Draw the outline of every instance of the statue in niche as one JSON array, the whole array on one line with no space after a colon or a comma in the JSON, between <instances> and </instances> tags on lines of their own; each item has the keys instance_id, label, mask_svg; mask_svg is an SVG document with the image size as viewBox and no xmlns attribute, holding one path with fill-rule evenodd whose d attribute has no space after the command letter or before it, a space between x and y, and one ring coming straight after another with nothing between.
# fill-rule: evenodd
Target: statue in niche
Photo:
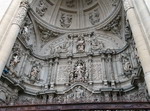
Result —
<instances>
[{"instance_id":1,"label":"statue in niche","mask_svg":"<svg viewBox=\"0 0 150 111\"><path fill-rule=\"evenodd\" d=\"M100 21L100 14L98 9L95 9L94 11L89 14L89 19L92 25L94 25Z\"/></svg>"},{"instance_id":2,"label":"statue in niche","mask_svg":"<svg viewBox=\"0 0 150 111\"><path fill-rule=\"evenodd\" d=\"M79 35L78 39L77 40L77 52L84 52L85 50L85 41L83 36Z\"/></svg>"},{"instance_id":3,"label":"statue in niche","mask_svg":"<svg viewBox=\"0 0 150 111\"><path fill-rule=\"evenodd\" d=\"M101 41L96 40L98 39L93 39L91 43L91 46L92 50L102 50L104 47L104 43Z\"/></svg>"},{"instance_id":4,"label":"statue in niche","mask_svg":"<svg viewBox=\"0 0 150 111\"><path fill-rule=\"evenodd\" d=\"M37 80L39 79L38 76L40 71L38 66L36 65L32 67L31 72L29 76L30 81L33 83Z\"/></svg>"},{"instance_id":5,"label":"statue in niche","mask_svg":"<svg viewBox=\"0 0 150 111\"><path fill-rule=\"evenodd\" d=\"M86 4L89 5L93 3L93 0L85 0Z\"/></svg>"},{"instance_id":6,"label":"statue in niche","mask_svg":"<svg viewBox=\"0 0 150 111\"><path fill-rule=\"evenodd\" d=\"M20 61L21 57L20 58L21 54L20 56L21 53L20 46L18 43L15 43L15 44L12 50L13 50L13 53L12 58L10 62L10 65L9 65L12 70L14 69L12 68L15 68Z\"/></svg>"},{"instance_id":7,"label":"statue in niche","mask_svg":"<svg viewBox=\"0 0 150 111\"><path fill-rule=\"evenodd\" d=\"M85 64L82 60L78 60L75 65L74 68L73 74L72 72L70 75L70 82L83 82L87 81L86 68Z\"/></svg>"},{"instance_id":8,"label":"statue in niche","mask_svg":"<svg viewBox=\"0 0 150 111\"><path fill-rule=\"evenodd\" d=\"M60 23L61 27L65 28L69 28L72 22L72 15L64 13L61 13Z\"/></svg>"},{"instance_id":9,"label":"statue in niche","mask_svg":"<svg viewBox=\"0 0 150 111\"><path fill-rule=\"evenodd\" d=\"M18 54L16 53L12 55L14 56L13 57L10 63L10 67L13 68L15 68L20 61L20 58Z\"/></svg>"},{"instance_id":10,"label":"statue in niche","mask_svg":"<svg viewBox=\"0 0 150 111\"><path fill-rule=\"evenodd\" d=\"M66 2L66 6L70 8L75 7L75 5L74 0L67 0Z\"/></svg>"},{"instance_id":11,"label":"statue in niche","mask_svg":"<svg viewBox=\"0 0 150 111\"><path fill-rule=\"evenodd\" d=\"M37 8L36 6L36 10L37 14L39 14L41 17L44 16L45 12L46 14L47 8L47 7L43 1L44 0L40 0L38 6Z\"/></svg>"},{"instance_id":12,"label":"statue in niche","mask_svg":"<svg viewBox=\"0 0 150 111\"><path fill-rule=\"evenodd\" d=\"M132 66L130 62L128 56L127 58L127 54L122 54L122 60L124 72L125 70L127 72L132 70Z\"/></svg>"}]
</instances>

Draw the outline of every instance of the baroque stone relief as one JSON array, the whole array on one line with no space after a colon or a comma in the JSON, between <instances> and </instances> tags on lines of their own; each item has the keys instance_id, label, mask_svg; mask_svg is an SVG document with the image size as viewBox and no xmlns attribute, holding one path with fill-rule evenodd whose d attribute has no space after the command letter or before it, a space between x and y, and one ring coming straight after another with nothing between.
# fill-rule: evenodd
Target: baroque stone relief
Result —
<instances>
[{"instance_id":1,"label":"baroque stone relief","mask_svg":"<svg viewBox=\"0 0 150 111\"><path fill-rule=\"evenodd\" d=\"M72 15L68 13L61 13L60 20L60 26L64 28L69 28L71 26L73 18L73 15Z\"/></svg>"},{"instance_id":2,"label":"baroque stone relief","mask_svg":"<svg viewBox=\"0 0 150 111\"><path fill-rule=\"evenodd\" d=\"M121 21L120 23L121 19L121 15L119 15L121 14L117 15L117 17L112 21L104 27L103 26L102 30L107 31L109 31L113 33L113 34L117 34L120 35L120 29L121 23L120 25Z\"/></svg>"},{"instance_id":3,"label":"baroque stone relief","mask_svg":"<svg viewBox=\"0 0 150 111\"><path fill-rule=\"evenodd\" d=\"M89 20L92 25L94 25L100 22L100 14L99 9L94 9L93 12L89 13Z\"/></svg>"}]
</instances>

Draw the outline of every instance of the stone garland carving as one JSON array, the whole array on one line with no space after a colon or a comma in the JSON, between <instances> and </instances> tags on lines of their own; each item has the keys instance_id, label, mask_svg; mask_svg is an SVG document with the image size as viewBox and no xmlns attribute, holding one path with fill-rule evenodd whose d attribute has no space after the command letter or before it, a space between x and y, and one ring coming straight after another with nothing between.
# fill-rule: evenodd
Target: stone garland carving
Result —
<instances>
[{"instance_id":1,"label":"stone garland carving","mask_svg":"<svg viewBox=\"0 0 150 111\"><path fill-rule=\"evenodd\" d=\"M85 52L85 41L84 36L80 35L79 35L77 39L77 47L76 45L77 52Z\"/></svg>"},{"instance_id":2,"label":"stone garland carving","mask_svg":"<svg viewBox=\"0 0 150 111\"><path fill-rule=\"evenodd\" d=\"M93 25L97 24L100 20L100 13L98 9L95 9L93 12L89 13L89 20L91 23Z\"/></svg>"},{"instance_id":3,"label":"stone garland carving","mask_svg":"<svg viewBox=\"0 0 150 111\"><path fill-rule=\"evenodd\" d=\"M40 0L38 6L36 8L36 12L39 16L43 17L41 16L44 16L45 12L46 14L47 8L47 7L43 0Z\"/></svg>"},{"instance_id":4,"label":"stone garland carving","mask_svg":"<svg viewBox=\"0 0 150 111\"><path fill-rule=\"evenodd\" d=\"M121 17L119 14L114 20L104 27L103 26L102 30L107 31L109 31L113 33L114 34L119 34L120 32L120 28L119 30Z\"/></svg>"},{"instance_id":5,"label":"stone garland carving","mask_svg":"<svg viewBox=\"0 0 150 111\"><path fill-rule=\"evenodd\" d=\"M93 0L85 0L86 4L89 5L93 3Z\"/></svg>"},{"instance_id":6,"label":"stone garland carving","mask_svg":"<svg viewBox=\"0 0 150 111\"><path fill-rule=\"evenodd\" d=\"M70 82L86 82L88 78L88 75L86 73L86 66L85 62L81 61L83 60L79 60L75 63L73 71L70 75L69 80L70 78Z\"/></svg>"},{"instance_id":7,"label":"stone garland carving","mask_svg":"<svg viewBox=\"0 0 150 111\"><path fill-rule=\"evenodd\" d=\"M67 0L66 2L66 6L70 8L76 7L75 6L75 1L73 0Z\"/></svg>"},{"instance_id":8,"label":"stone garland carving","mask_svg":"<svg viewBox=\"0 0 150 111\"><path fill-rule=\"evenodd\" d=\"M72 19L74 19L72 17L73 15L65 13L61 13L60 22L61 27L65 28L69 28L70 27L72 23Z\"/></svg>"}]
</instances>

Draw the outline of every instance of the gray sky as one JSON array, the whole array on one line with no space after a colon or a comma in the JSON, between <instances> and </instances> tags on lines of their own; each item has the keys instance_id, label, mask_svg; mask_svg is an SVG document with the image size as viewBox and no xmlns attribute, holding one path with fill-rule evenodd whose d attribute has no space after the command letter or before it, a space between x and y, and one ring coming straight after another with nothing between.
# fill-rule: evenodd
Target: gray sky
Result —
<instances>
[{"instance_id":1,"label":"gray sky","mask_svg":"<svg viewBox=\"0 0 150 111\"><path fill-rule=\"evenodd\" d=\"M0 0L0 20L1 20L3 16L7 9L7 8L11 2L13 0Z\"/></svg>"}]
</instances>

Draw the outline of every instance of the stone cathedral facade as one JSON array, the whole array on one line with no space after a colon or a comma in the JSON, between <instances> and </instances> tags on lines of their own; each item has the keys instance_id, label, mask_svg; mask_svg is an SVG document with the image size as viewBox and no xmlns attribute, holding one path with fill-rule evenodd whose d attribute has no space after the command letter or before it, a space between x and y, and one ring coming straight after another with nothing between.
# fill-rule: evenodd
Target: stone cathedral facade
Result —
<instances>
[{"instance_id":1,"label":"stone cathedral facade","mask_svg":"<svg viewBox=\"0 0 150 111\"><path fill-rule=\"evenodd\" d=\"M145 68L143 72L143 62L141 61L140 52L136 45L137 45L130 21L126 12L129 4L123 6L125 1L117 0L33 0L30 4L26 1L23 1L18 9L18 14L14 20L13 25L20 26L17 34L7 59L0 79L0 105L4 106L7 105L21 105L42 104L79 103L102 102L149 102L148 88L144 78Z\"/></svg>"}]
</instances>

